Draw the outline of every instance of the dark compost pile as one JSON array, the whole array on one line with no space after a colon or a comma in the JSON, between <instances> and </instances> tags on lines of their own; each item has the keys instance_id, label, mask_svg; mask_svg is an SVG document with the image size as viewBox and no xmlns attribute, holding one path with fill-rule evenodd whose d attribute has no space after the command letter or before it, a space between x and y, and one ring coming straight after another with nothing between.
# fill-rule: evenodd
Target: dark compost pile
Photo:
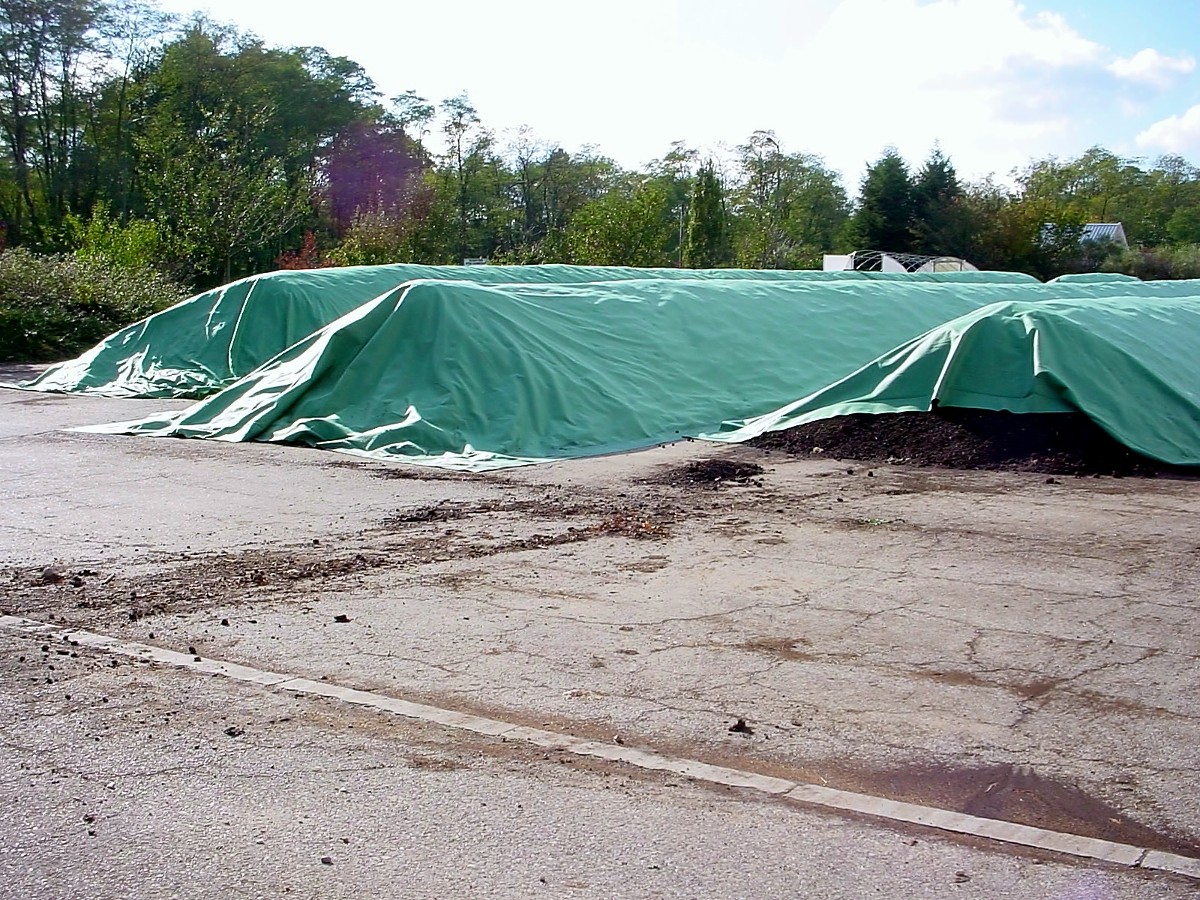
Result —
<instances>
[{"instance_id":1,"label":"dark compost pile","mask_svg":"<svg viewBox=\"0 0 1200 900\"><path fill-rule=\"evenodd\" d=\"M751 442L752 446L794 455L964 469L992 469L1075 475L1151 476L1162 474L1200 475L1200 467L1171 466L1146 457L1117 442L1082 413L1015 414L1007 412L945 407L927 413L857 414L818 421L784 431L765 434Z\"/></svg>"}]
</instances>

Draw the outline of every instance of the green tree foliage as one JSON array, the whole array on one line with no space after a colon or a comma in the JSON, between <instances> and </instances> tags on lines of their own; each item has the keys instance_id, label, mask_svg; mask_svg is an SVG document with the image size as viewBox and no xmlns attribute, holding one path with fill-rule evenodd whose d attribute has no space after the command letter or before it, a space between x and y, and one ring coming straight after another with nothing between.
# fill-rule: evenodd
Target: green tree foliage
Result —
<instances>
[{"instance_id":1,"label":"green tree foliage","mask_svg":"<svg viewBox=\"0 0 1200 900\"><path fill-rule=\"evenodd\" d=\"M1049 201L999 187L989 180L968 190L961 201L975 225L965 257L980 268L1022 271L1046 279L1076 269L1072 262L1079 254L1083 223L1075 213L1057 206Z\"/></svg>"},{"instance_id":2,"label":"green tree foliage","mask_svg":"<svg viewBox=\"0 0 1200 900\"><path fill-rule=\"evenodd\" d=\"M971 248L971 239L978 225L964 200L964 191L958 180L954 166L939 148L935 148L914 180L912 190L913 225L912 226L912 251L923 255L967 257Z\"/></svg>"},{"instance_id":3,"label":"green tree foliage","mask_svg":"<svg viewBox=\"0 0 1200 900\"><path fill-rule=\"evenodd\" d=\"M1187 220L1194 211L1200 208L1200 169L1178 156L1163 156L1147 172L1147 183L1143 202L1145 211L1143 220L1135 231L1132 239L1134 243L1145 245L1200 242L1200 234L1186 225Z\"/></svg>"},{"instance_id":4,"label":"green tree foliage","mask_svg":"<svg viewBox=\"0 0 1200 900\"><path fill-rule=\"evenodd\" d=\"M292 182L284 159L269 155L268 149L242 135L253 128L253 119L244 125L230 124L237 113L225 110L212 113L194 133L171 130L146 134L138 148L143 157L153 163L144 176L145 205L155 220L164 223L174 237L177 260L199 284L227 281L254 266L256 255L281 252L281 239L304 222L309 184Z\"/></svg>"},{"instance_id":5,"label":"green tree foliage","mask_svg":"<svg viewBox=\"0 0 1200 900\"><path fill-rule=\"evenodd\" d=\"M724 189L711 161L701 166L697 174L689 207L687 229L683 252L683 266L691 268L709 268L726 267L732 264L734 259L729 217Z\"/></svg>"},{"instance_id":6,"label":"green tree foliage","mask_svg":"<svg viewBox=\"0 0 1200 900\"><path fill-rule=\"evenodd\" d=\"M1170 223L1175 216L1200 204L1200 170L1178 157L1164 157L1148 168L1143 168L1138 160L1124 159L1100 147L1093 147L1077 159L1063 161L1052 157L1032 164L1020 175L1019 186L1025 196L1045 200L1075 219L1085 222L1122 222L1130 243L1152 245L1182 240L1171 229Z\"/></svg>"},{"instance_id":7,"label":"green tree foliage","mask_svg":"<svg viewBox=\"0 0 1200 900\"><path fill-rule=\"evenodd\" d=\"M275 50L230 31L195 20L178 39L166 45L159 60L139 77L135 86L137 103L148 110L134 130L133 143L140 175L132 211L165 222L176 239L180 259L190 263L190 273L201 285L266 268L314 219L312 197L327 168L328 152L340 135L362 120L377 118L381 111L372 102L374 87L358 65L316 49Z\"/></svg>"},{"instance_id":8,"label":"green tree foliage","mask_svg":"<svg viewBox=\"0 0 1200 900\"><path fill-rule=\"evenodd\" d=\"M436 107L425 98L420 96L414 90L409 90L392 99L392 116L402 130L413 137L420 146L428 132L429 124L436 116Z\"/></svg>"},{"instance_id":9,"label":"green tree foliage","mask_svg":"<svg viewBox=\"0 0 1200 900\"><path fill-rule=\"evenodd\" d=\"M675 231L670 205L670 198L662 184L655 180L635 180L633 184L611 190L601 197L584 205L573 218L564 235L565 246L571 262L584 265L613 265L655 267L668 266L672 263L670 250Z\"/></svg>"},{"instance_id":10,"label":"green tree foliage","mask_svg":"<svg viewBox=\"0 0 1200 900\"><path fill-rule=\"evenodd\" d=\"M585 205L603 196L621 178L613 161L586 149L573 155L562 148L533 138L528 129L521 129L509 145L505 171L510 173L507 191L501 186L502 197L496 215L499 228L498 252L492 256L498 261L523 264L565 262L571 258L566 243L567 226Z\"/></svg>"},{"instance_id":11,"label":"green tree foliage","mask_svg":"<svg viewBox=\"0 0 1200 900\"><path fill-rule=\"evenodd\" d=\"M154 270L113 266L102 260L65 254L36 255L20 247L0 253L0 361L47 361L66 358L84 350L122 326L181 301L186 295L183 287Z\"/></svg>"},{"instance_id":12,"label":"green tree foliage","mask_svg":"<svg viewBox=\"0 0 1200 900\"><path fill-rule=\"evenodd\" d=\"M697 152L682 141L675 141L662 159L652 161L648 167L648 179L664 197L663 210L664 221L670 222L670 235L665 251L666 257L674 265L682 266L687 223L690 212L690 204L695 183Z\"/></svg>"},{"instance_id":13,"label":"green tree foliage","mask_svg":"<svg viewBox=\"0 0 1200 900\"><path fill-rule=\"evenodd\" d=\"M847 197L838 175L826 167L819 157L803 154L785 154L772 131L757 131L738 149L741 183L732 193L734 245L738 265L750 268L819 268L822 254L835 250L838 235L848 217Z\"/></svg>"},{"instance_id":14,"label":"green tree foliage","mask_svg":"<svg viewBox=\"0 0 1200 900\"><path fill-rule=\"evenodd\" d=\"M554 147L540 164L540 175L537 185L544 237L562 233L577 212L586 204L604 195L618 180L618 168L612 160L587 148L573 155L559 147Z\"/></svg>"},{"instance_id":15,"label":"green tree foliage","mask_svg":"<svg viewBox=\"0 0 1200 900\"><path fill-rule=\"evenodd\" d=\"M80 159L81 179L86 185L86 200L74 212L83 212L93 202L105 203L109 211L123 222L139 211L133 209L138 176L138 162L135 152L135 129L145 111L137 86L157 62L170 35L174 19L156 9L151 0L111 0L105 6L105 15L101 23L101 42L98 54L105 64L96 84L92 100L82 114L87 121L86 152Z\"/></svg>"},{"instance_id":16,"label":"green tree foliage","mask_svg":"<svg viewBox=\"0 0 1200 900\"><path fill-rule=\"evenodd\" d=\"M309 177L330 141L354 121L377 114L374 84L355 62L331 56L320 48L273 49L230 30L199 20L190 24L180 38L168 44L157 63L138 81L139 105L148 110L146 129L160 133L174 129L192 136L212 127L213 114L225 114L224 127L261 156L280 160L287 177L296 185Z\"/></svg>"},{"instance_id":17,"label":"green tree foliage","mask_svg":"<svg viewBox=\"0 0 1200 900\"><path fill-rule=\"evenodd\" d=\"M85 219L73 213L67 214L61 243L73 251L76 257L123 270L167 270L171 268L171 246L164 228L152 220L132 220L124 224L111 215L105 203L99 202L93 206L89 219Z\"/></svg>"},{"instance_id":18,"label":"green tree foliage","mask_svg":"<svg viewBox=\"0 0 1200 900\"><path fill-rule=\"evenodd\" d=\"M913 187L906 164L894 148L888 148L880 159L869 168L861 184L859 200L849 228L849 236L856 249L871 249L899 252L913 252L912 234L915 215Z\"/></svg>"},{"instance_id":19,"label":"green tree foliage","mask_svg":"<svg viewBox=\"0 0 1200 900\"><path fill-rule=\"evenodd\" d=\"M1020 178L1023 192L1031 198L1049 200L1080 218L1091 221L1105 222L1132 213L1131 198L1142 185L1146 173L1134 165L1099 147L1093 147L1077 159L1064 162L1052 158L1031 165Z\"/></svg>"},{"instance_id":20,"label":"green tree foliage","mask_svg":"<svg viewBox=\"0 0 1200 900\"><path fill-rule=\"evenodd\" d=\"M1195 205L1181 206L1175 210L1166 225L1166 231L1172 242L1196 244L1200 242L1200 204Z\"/></svg>"},{"instance_id":21,"label":"green tree foliage","mask_svg":"<svg viewBox=\"0 0 1200 900\"><path fill-rule=\"evenodd\" d=\"M493 153L494 136L491 131L483 127L477 112L465 94L442 101L443 133L447 147L442 166L437 173L436 192L443 218L449 206L453 211L454 231L449 246L451 253L442 255L446 261L459 261L468 257L490 256L494 246L490 218L497 161Z\"/></svg>"},{"instance_id":22,"label":"green tree foliage","mask_svg":"<svg viewBox=\"0 0 1200 900\"><path fill-rule=\"evenodd\" d=\"M505 258L527 262L545 262L560 261L564 258L563 234L568 223L584 204L601 196L613 181L617 170L612 161L585 150L573 156L560 147L537 138L529 127L521 127L509 141L504 162L510 177L506 195L508 210L501 240L501 250Z\"/></svg>"},{"instance_id":23,"label":"green tree foliage","mask_svg":"<svg viewBox=\"0 0 1200 900\"><path fill-rule=\"evenodd\" d=\"M1200 242L1173 246L1149 247L1134 247L1127 251L1109 256L1101 265L1101 270L1132 275L1145 280L1200 279Z\"/></svg>"},{"instance_id":24,"label":"green tree foliage","mask_svg":"<svg viewBox=\"0 0 1200 900\"><path fill-rule=\"evenodd\" d=\"M417 226L414 219L383 209L359 211L341 241L329 256L329 262L338 266L365 265L378 265L415 261L414 234Z\"/></svg>"},{"instance_id":25,"label":"green tree foliage","mask_svg":"<svg viewBox=\"0 0 1200 900\"><path fill-rule=\"evenodd\" d=\"M2 212L13 239L35 241L44 239L48 230L59 226L67 213L80 199L74 162L81 149L83 130L81 110L90 87L83 70L89 54L97 47L103 4L89 0L1 0L0 5L0 126L12 180L3 193Z\"/></svg>"}]
</instances>

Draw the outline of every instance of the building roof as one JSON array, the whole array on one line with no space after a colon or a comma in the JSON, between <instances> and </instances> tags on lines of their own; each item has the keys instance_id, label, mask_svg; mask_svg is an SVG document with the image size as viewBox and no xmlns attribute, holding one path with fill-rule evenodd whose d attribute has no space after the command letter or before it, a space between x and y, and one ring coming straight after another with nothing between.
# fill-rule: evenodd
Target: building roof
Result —
<instances>
[{"instance_id":1,"label":"building roof","mask_svg":"<svg viewBox=\"0 0 1200 900\"><path fill-rule=\"evenodd\" d=\"M1114 223L1088 223L1084 225L1081 237L1081 242L1111 242L1128 248L1128 242L1121 222Z\"/></svg>"}]
</instances>

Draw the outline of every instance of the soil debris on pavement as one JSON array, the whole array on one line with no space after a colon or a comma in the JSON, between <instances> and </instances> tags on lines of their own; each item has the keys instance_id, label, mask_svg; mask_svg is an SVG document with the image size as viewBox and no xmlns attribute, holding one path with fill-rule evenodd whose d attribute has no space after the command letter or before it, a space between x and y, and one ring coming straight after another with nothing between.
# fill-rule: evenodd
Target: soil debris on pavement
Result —
<instances>
[{"instance_id":1,"label":"soil debris on pavement","mask_svg":"<svg viewBox=\"0 0 1200 900\"><path fill-rule=\"evenodd\" d=\"M661 519L642 514L622 512L613 514L592 527L590 531L597 534L614 535L638 539L662 539L671 536L667 526Z\"/></svg>"},{"instance_id":2,"label":"soil debris on pavement","mask_svg":"<svg viewBox=\"0 0 1200 900\"><path fill-rule=\"evenodd\" d=\"M65 579L67 572L63 567L57 566L48 566L41 571L40 582L43 584L55 584L60 583Z\"/></svg>"},{"instance_id":3,"label":"soil debris on pavement","mask_svg":"<svg viewBox=\"0 0 1200 900\"><path fill-rule=\"evenodd\" d=\"M892 799L935 806L985 818L1000 820L1191 856L1200 854L1200 841L1195 834L1150 827L1074 785L1046 776L1027 765L953 766L930 763L908 768L829 772L830 781L846 789L875 794Z\"/></svg>"},{"instance_id":4,"label":"soil debris on pavement","mask_svg":"<svg viewBox=\"0 0 1200 900\"><path fill-rule=\"evenodd\" d=\"M310 540L294 545L200 554L177 553L134 571L115 570L96 580L76 585L70 575L98 577L100 572L61 565L0 569L0 612L43 615L52 610L70 610L76 622L117 610L130 622L209 607L250 603L270 597L294 597L325 583L358 581L374 572L458 560L480 559L511 553L539 550L603 538L656 541L671 538L671 527L685 512L676 505L653 498L585 496L577 492L548 492L538 497L511 497L462 503L449 501L403 509L342 545ZM460 528L447 528L451 520L461 520ZM60 578L45 577L51 567Z\"/></svg>"},{"instance_id":5,"label":"soil debris on pavement","mask_svg":"<svg viewBox=\"0 0 1200 900\"><path fill-rule=\"evenodd\" d=\"M460 502L442 501L432 504L402 509L384 519L382 524L387 529L402 530L409 526L489 516L518 516L525 519L562 520L586 517L594 518L632 512L628 503L621 504L573 499L566 495L549 493L539 498L519 498L491 499L472 502Z\"/></svg>"},{"instance_id":6,"label":"soil debris on pavement","mask_svg":"<svg viewBox=\"0 0 1200 900\"><path fill-rule=\"evenodd\" d=\"M397 513L388 520L388 525L403 525L401 524L447 521L465 516L469 512L460 504L449 503L444 501L434 504L426 505L403 511Z\"/></svg>"},{"instance_id":7,"label":"soil debris on pavement","mask_svg":"<svg viewBox=\"0 0 1200 900\"><path fill-rule=\"evenodd\" d=\"M386 480L445 481L461 482L485 478L489 481L495 481L498 474L494 472L480 473L457 471L418 465L398 460L385 462L369 458L357 457L322 463L321 468L335 470L341 469L365 472L373 477Z\"/></svg>"},{"instance_id":8,"label":"soil debris on pavement","mask_svg":"<svg viewBox=\"0 0 1200 900\"><path fill-rule=\"evenodd\" d=\"M751 441L750 446L797 456L964 469L988 469L1086 476L1098 475L1151 477L1161 474L1200 476L1200 467L1173 466L1146 457L1117 442L1084 413L1017 414L1001 411L941 407L929 412L906 412L882 414L855 414L816 421L783 431L767 433Z\"/></svg>"},{"instance_id":9,"label":"soil debris on pavement","mask_svg":"<svg viewBox=\"0 0 1200 900\"><path fill-rule=\"evenodd\" d=\"M704 459L693 461L681 466L671 467L657 475L644 479L642 483L670 485L685 487L699 487L716 490L725 484L763 486L758 478L764 474L764 469L759 464L723 459Z\"/></svg>"}]
</instances>

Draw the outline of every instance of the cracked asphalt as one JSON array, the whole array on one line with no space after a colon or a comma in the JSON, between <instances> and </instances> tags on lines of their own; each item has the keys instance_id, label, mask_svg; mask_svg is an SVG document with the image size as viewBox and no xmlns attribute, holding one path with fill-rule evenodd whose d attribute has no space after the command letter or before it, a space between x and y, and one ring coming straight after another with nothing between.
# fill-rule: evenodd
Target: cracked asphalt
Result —
<instances>
[{"instance_id":1,"label":"cracked asphalt","mask_svg":"<svg viewBox=\"0 0 1200 900\"><path fill-rule=\"evenodd\" d=\"M0 611L416 700L826 785L1200 856L1197 631L1199 481L1082 479L795 460L746 448L687 443L641 453L467 477L278 446L99 436L61 431L66 426L142 416L173 404L0 392ZM26 636L0 635L0 876L11 896L438 896L845 896L1196 897L1196 882L794 808L616 767L562 763L531 750L141 665L113 665L102 654L45 652ZM761 465L762 476L738 484L655 483L665 471L703 458Z\"/></svg>"}]
</instances>

